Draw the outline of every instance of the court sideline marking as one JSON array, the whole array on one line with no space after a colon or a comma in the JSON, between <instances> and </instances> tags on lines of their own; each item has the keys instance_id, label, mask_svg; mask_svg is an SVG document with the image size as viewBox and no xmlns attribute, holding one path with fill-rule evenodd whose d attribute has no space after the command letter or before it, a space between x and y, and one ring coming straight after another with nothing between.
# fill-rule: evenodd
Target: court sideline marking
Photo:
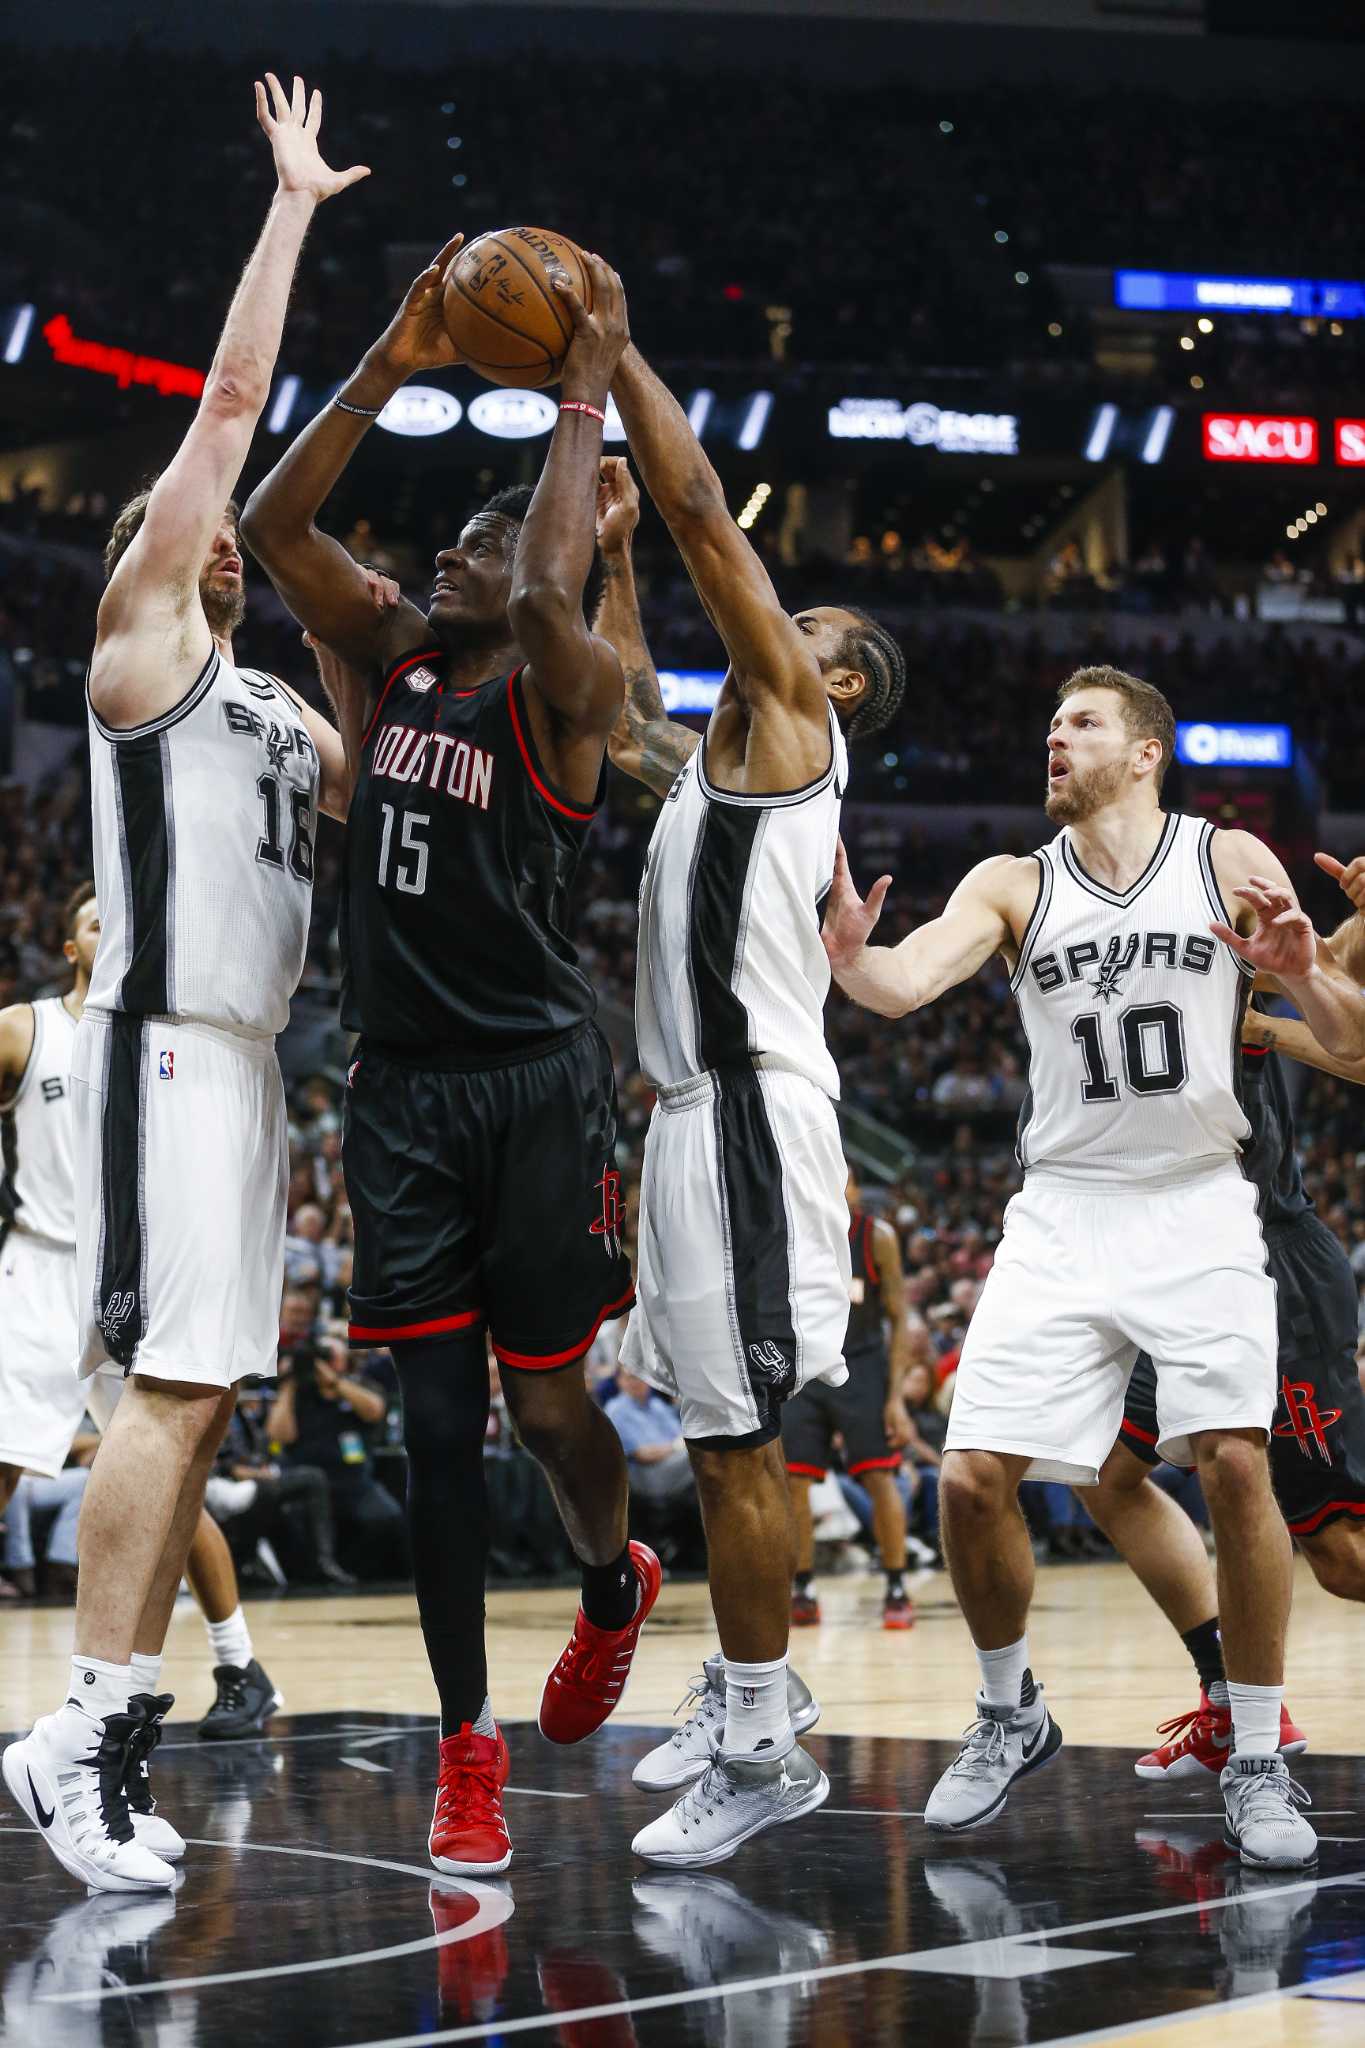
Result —
<instances>
[{"instance_id":1,"label":"court sideline marking","mask_svg":"<svg viewBox=\"0 0 1365 2048\"><path fill-rule=\"evenodd\" d=\"M849 1962L619 2001L569 2011L504 2018L481 2024L353 2043L350 2048L438 2048L438 2044L474 2041L752 1994L788 1985L817 1982L884 1969L917 1970L925 1956L948 1957L952 1948L867 1958ZM997 1950L1029 1944L1049 1944L1070 1936L1117 1929L1202 1913L1244 1902L1238 1894L1223 1899L1195 1901L1176 1906L1074 1924L1028 1930L988 1944ZM1180 2012L1087 2034L1052 2037L1051 2043L1038 2042L1034 2048L1073 2048L1221 2010L1309 1993L1311 1986L1297 1986ZM1365 1869L1330 1878L1302 1880L1258 1892L1261 1898L1365 1884ZM965 1956L983 1944L973 1941L952 1945L964 1955L963 1975L975 1975ZM944 1969L941 1960L934 1965L936 1973Z\"/></svg>"},{"instance_id":2,"label":"court sideline marking","mask_svg":"<svg viewBox=\"0 0 1365 2048\"><path fill-rule=\"evenodd\" d=\"M492 1930L511 1917L515 1904L510 1896L469 1878L444 1876L436 1870L363 1855L248 1842L230 1843L203 1838L186 1838L188 1846L265 1853L350 1864L417 1877L428 1883L441 1883L477 1900L477 1909L471 1919L457 1927L404 1943L362 1951L271 1966L135 1984L121 1982L98 1989L43 1994L41 2003L85 2004L181 1990L196 1991L215 1986L321 1972L373 1963L454 1945ZM32 1828L0 1827L1 1833L32 1834Z\"/></svg>"}]
</instances>

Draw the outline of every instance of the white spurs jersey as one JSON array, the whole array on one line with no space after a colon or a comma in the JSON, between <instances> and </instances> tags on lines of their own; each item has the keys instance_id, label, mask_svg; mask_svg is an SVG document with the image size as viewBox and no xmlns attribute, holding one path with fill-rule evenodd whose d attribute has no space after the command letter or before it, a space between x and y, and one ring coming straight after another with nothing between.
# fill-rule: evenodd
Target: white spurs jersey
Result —
<instances>
[{"instance_id":1,"label":"white spurs jersey","mask_svg":"<svg viewBox=\"0 0 1365 2048\"><path fill-rule=\"evenodd\" d=\"M282 1031L304 961L311 905L319 775L318 755L294 701L263 672L236 668L215 650L187 694L165 716L124 732L107 727L90 711L94 860L101 933L87 1001L97 1010L178 1017L256 1038Z\"/></svg>"},{"instance_id":2,"label":"white spurs jersey","mask_svg":"<svg viewBox=\"0 0 1365 2048\"><path fill-rule=\"evenodd\" d=\"M656 1086L675 1086L708 1071L756 1056L805 1076L835 1100L839 1093L838 1071L825 1043L823 1011L831 974L820 936L820 908L832 881L841 799L847 780L847 755L842 733L830 709L831 761L813 784L788 794L748 796L717 789L706 777L704 744L695 750L661 810L649 847L641 886L635 1027L641 1064Z\"/></svg>"},{"instance_id":3,"label":"white spurs jersey","mask_svg":"<svg viewBox=\"0 0 1365 2048\"><path fill-rule=\"evenodd\" d=\"M75 1208L71 1121L69 1104L71 1053L76 1023L60 997L33 1001L33 1045L17 1089L0 1111L0 1150L3 1156L3 1177L0 1181L0 1236L7 1226L56 1246L75 1249Z\"/></svg>"},{"instance_id":4,"label":"white spurs jersey","mask_svg":"<svg viewBox=\"0 0 1365 2048\"><path fill-rule=\"evenodd\" d=\"M1212 863L1213 826L1191 816L1167 814L1152 860L1128 890L1119 893L1094 880L1082 866L1068 828L1038 852L1039 890L1013 983L1029 1048L1029 1088L1020 1119L1018 1153L1023 1167L1082 1187L1172 1183L1235 1161L1250 1129L1238 1095L1241 1026L1254 974L1208 930L1211 919L1232 923L1222 902Z\"/></svg>"}]
</instances>

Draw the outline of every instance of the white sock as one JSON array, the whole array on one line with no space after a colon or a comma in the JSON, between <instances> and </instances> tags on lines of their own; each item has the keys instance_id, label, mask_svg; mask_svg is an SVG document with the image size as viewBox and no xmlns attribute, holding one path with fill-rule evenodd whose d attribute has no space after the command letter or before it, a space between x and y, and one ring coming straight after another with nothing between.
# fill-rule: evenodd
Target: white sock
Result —
<instances>
[{"instance_id":1,"label":"white sock","mask_svg":"<svg viewBox=\"0 0 1365 2048\"><path fill-rule=\"evenodd\" d=\"M486 1694L480 1713L472 1725L472 1733L491 1739L496 1736L496 1726L492 1710L490 1697Z\"/></svg>"},{"instance_id":2,"label":"white sock","mask_svg":"<svg viewBox=\"0 0 1365 2048\"><path fill-rule=\"evenodd\" d=\"M722 1747L725 1756L751 1756L761 1753L776 1759L788 1754L795 1744L788 1708L787 1683L787 1658L767 1662L745 1663L726 1657L726 1719Z\"/></svg>"},{"instance_id":3,"label":"white sock","mask_svg":"<svg viewBox=\"0 0 1365 2048\"><path fill-rule=\"evenodd\" d=\"M1029 1663L1027 1636L1023 1635L1016 1643L994 1650L976 1649L982 1676L982 1693L987 1704L993 1707L1015 1709L1020 1705L1024 1675Z\"/></svg>"},{"instance_id":4,"label":"white sock","mask_svg":"<svg viewBox=\"0 0 1365 2048\"><path fill-rule=\"evenodd\" d=\"M1272 1756L1279 1752L1283 1686L1264 1686L1228 1681L1228 1689L1234 1733L1233 1752L1238 1755L1255 1756Z\"/></svg>"},{"instance_id":5,"label":"white sock","mask_svg":"<svg viewBox=\"0 0 1365 2048\"><path fill-rule=\"evenodd\" d=\"M126 1712L131 1695L135 1688L132 1664L118 1665L91 1658L74 1655L71 1661L69 1701L94 1720L102 1720L108 1715Z\"/></svg>"},{"instance_id":6,"label":"white sock","mask_svg":"<svg viewBox=\"0 0 1365 2048\"><path fill-rule=\"evenodd\" d=\"M214 1623L206 1619L205 1624L216 1664L244 1669L253 1661L254 1653L252 1642L240 1603L233 1613L225 1621Z\"/></svg>"},{"instance_id":7,"label":"white sock","mask_svg":"<svg viewBox=\"0 0 1365 2048\"><path fill-rule=\"evenodd\" d=\"M155 1656L134 1652L132 1656L133 1692L140 1693L156 1694L164 1657L159 1654Z\"/></svg>"}]
</instances>

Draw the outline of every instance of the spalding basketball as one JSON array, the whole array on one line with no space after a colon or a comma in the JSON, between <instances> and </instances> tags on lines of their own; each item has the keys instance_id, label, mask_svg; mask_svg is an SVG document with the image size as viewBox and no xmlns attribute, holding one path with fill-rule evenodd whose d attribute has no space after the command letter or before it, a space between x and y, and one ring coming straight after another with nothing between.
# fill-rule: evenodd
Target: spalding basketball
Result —
<instances>
[{"instance_id":1,"label":"spalding basketball","mask_svg":"<svg viewBox=\"0 0 1365 2048\"><path fill-rule=\"evenodd\" d=\"M444 291L443 314L449 335L465 361L484 378L497 385L535 389L558 381L573 333L571 310L555 291L552 280L566 281L591 311L593 285L580 249L567 237L534 227L519 227L485 233L460 251L449 273Z\"/></svg>"}]
</instances>

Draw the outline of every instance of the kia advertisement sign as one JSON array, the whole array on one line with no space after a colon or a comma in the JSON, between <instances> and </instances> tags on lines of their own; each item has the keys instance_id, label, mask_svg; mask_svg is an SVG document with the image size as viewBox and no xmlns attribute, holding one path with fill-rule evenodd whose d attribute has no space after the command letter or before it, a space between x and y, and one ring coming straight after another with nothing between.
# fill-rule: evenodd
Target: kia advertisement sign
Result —
<instances>
[{"instance_id":1,"label":"kia advertisement sign","mask_svg":"<svg viewBox=\"0 0 1365 2048\"><path fill-rule=\"evenodd\" d=\"M1317 420L1311 417L1246 414L1207 413L1203 417L1203 452L1206 460L1301 465L1316 464L1319 459L1319 433Z\"/></svg>"}]
</instances>

